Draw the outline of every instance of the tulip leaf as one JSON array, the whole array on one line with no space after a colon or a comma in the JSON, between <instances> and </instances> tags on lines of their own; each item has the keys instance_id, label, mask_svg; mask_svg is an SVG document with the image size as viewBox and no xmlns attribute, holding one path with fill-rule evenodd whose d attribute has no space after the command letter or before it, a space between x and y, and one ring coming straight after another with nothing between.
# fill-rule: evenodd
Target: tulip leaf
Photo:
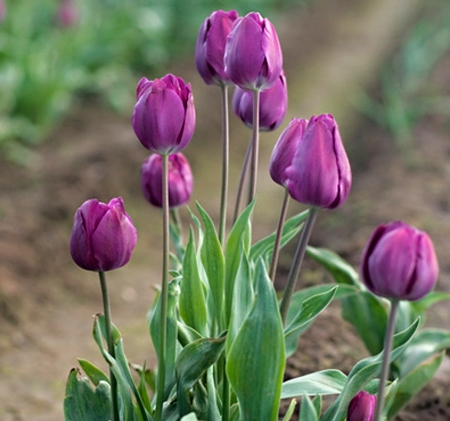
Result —
<instances>
[{"instance_id":1,"label":"tulip leaf","mask_svg":"<svg viewBox=\"0 0 450 421\"><path fill-rule=\"evenodd\" d=\"M295 399L292 399L286 412L283 418L283 421L290 421L294 413L297 402Z\"/></svg>"},{"instance_id":2,"label":"tulip leaf","mask_svg":"<svg viewBox=\"0 0 450 421\"><path fill-rule=\"evenodd\" d=\"M90 362L86 360L82 359L78 359L78 361L81 367L91 382L96 386L98 386L101 381L104 381L109 383L109 379L105 373L97 367Z\"/></svg>"},{"instance_id":3,"label":"tulip leaf","mask_svg":"<svg viewBox=\"0 0 450 421\"><path fill-rule=\"evenodd\" d=\"M311 399L306 395L304 395L301 402L300 409L299 421L318 421L319 417L316 411L316 409Z\"/></svg>"},{"instance_id":4,"label":"tulip leaf","mask_svg":"<svg viewBox=\"0 0 450 421\"><path fill-rule=\"evenodd\" d=\"M204 335L206 334L207 318L207 312L204 291L204 287L200 278L197 264L197 260L193 232L191 228L188 242L182 264L183 268L183 272L182 279L180 283L179 310L182 318L186 324Z\"/></svg>"},{"instance_id":5,"label":"tulip leaf","mask_svg":"<svg viewBox=\"0 0 450 421\"><path fill-rule=\"evenodd\" d=\"M442 352L423 362L408 373L406 377L400 379L393 388L392 392L394 396L392 405L388 408L388 419L393 418L403 406L407 404L435 375L444 357L445 352Z\"/></svg>"},{"instance_id":6,"label":"tulip leaf","mask_svg":"<svg viewBox=\"0 0 450 421\"><path fill-rule=\"evenodd\" d=\"M347 378L345 374L338 370L333 369L329 369L308 374L297 378L291 379L283 383L282 388L281 397L282 399L298 397L305 395L324 395L337 394L341 393L345 385Z\"/></svg>"},{"instance_id":7,"label":"tulip leaf","mask_svg":"<svg viewBox=\"0 0 450 421\"><path fill-rule=\"evenodd\" d=\"M254 420L277 421L281 388L285 363L284 340L283 329L275 292L264 265L260 258L256 270L256 283L254 304L237 335L227 355L226 370L231 387L235 394L240 408L241 419L248 420Z\"/></svg>"}]
</instances>

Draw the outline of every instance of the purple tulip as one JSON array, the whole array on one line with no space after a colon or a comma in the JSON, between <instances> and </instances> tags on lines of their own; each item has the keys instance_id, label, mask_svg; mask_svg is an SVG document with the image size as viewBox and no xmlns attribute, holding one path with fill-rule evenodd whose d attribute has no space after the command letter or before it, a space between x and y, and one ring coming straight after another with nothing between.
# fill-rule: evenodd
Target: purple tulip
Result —
<instances>
[{"instance_id":1,"label":"purple tulip","mask_svg":"<svg viewBox=\"0 0 450 421\"><path fill-rule=\"evenodd\" d=\"M169 208L173 208L187 204L189 202L193 188L193 178L190 166L185 156L181 153L169 155L168 160L168 178L169 200ZM148 202L157 207L162 207L162 157L156 153L146 159L141 169L141 185L143 193Z\"/></svg>"},{"instance_id":2,"label":"purple tulip","mask_svg":"<svg viewBox=\"0 0 450 421\"><path fill-rule=\"evenodd\" d=\"M6 11L7 9L5 0L0 0L0 24L4 20L6 15Z\"/></svg>"},{"instance_id":3,"label":"purple tulip","mask_svg":"<svg viewBox=\"0 0 450 421\"><path fill-rule=\"evenodd\" d=\"M285 117L287 108L287 93L286 80L283 70L274 85L270 88L265 90L260 93L260 104L259 125L260 131L272 131L279 127ZM253 128L253 92L251 91L236 87L232 103L232 108L235 114L249 127Z\"/></svg>"},{"instance_id":4,"label":"purple tulip","mask_svg":"<svg viewBox=\"0 0 450 421\"><path fill-rule=\"evenodd\" d=\"M270 161L270 173L271 177L274 181L282 186L286 187L287 181L286 169L291 165L297 148L302 138L308 122L306 119L299 119L293 118L286 129L281 134L273 150Z\"/></svg>"},{"instance_id":5,"label":"purple tulip","mask_svg":"<svg viewBox=\"0 0 450 421\"><path fill-rule=\"evenodd\" d=\"M251 12L243 18L238 18L235 22L227 41L225 52L225 70L230 80L241 88L253 90L258 89L267 89L274 85L282 70L283 61L281 48L276 31L272 23L267 19L263 19L259 13Z\"/></svg>"},{"instance_id":6,"label":"purple tulip","mask_svg":"<svg viewBox=\"0 0 450 421\"><path fill-rule=\"evenodd\" d=\"M190 84L186 84L181 78L168 74L162 78L150 81L143 77L136 88L137 100L132 117L132 125L137 136L143 146L152 152L164 155L175 153L180 151L187 146L193 135L195 127L195 109Z\"/></svg>"},{"instance_id":7,"label":"purple tulip","mask_svg":"<svg viewBox=\"0 0 450 421\"><path fill-rule=\"evenodd\" d=\"M347 417L347 421L372 421L374 417L375 408L377 399L376 395L373 395L365 391L361 391L353 397L349 404Z\"/></svg>"},{"instance_id":8,"label":"purple tulip","mask_svg":"<svg viewBox=\"0 0 450 421\"><path fill-rule=\"evenodd\" d=\"M195 60L198 71L206 84L217 84L215 85L229 84L230 81L225 71L224 59L225 47L227 38L231 30L233 23L238 17L238 13L234 10L226 12L219 10L212 13L202 24L199 31L196 44L195 55Z\"/></svg>"},{"instance_id":9,"label":"purple tulip","mask_svg":"<svg viewBox=\"0 0 450 421\"><path fill-rule=\"evenodd\" d=\"M364 283L371 292L382 297L393 299L414 301L423 297L434 287L438 274L438 264L433 245L427 234L401 221L397 221L387 224L382 224L374 232L368 242L363 253L361 270Z\"/></svg>"},{"instance_id":10,"label":"purple tulip","mask_svg":"<svg viewBox=\"0 0 450 421\"><path fill-rule=\"evenodd\" d=\"M111 200L108 204L102 203L95 199L87 200L76 212L70 242L70 252L75 263L83 269L94 271L107 271L123 267L129 260L137 240L136 230L129 215L125 212L123 200L119 197Z\"/></svg>"},{"instance_id":11,"label":"purple tulip","mask_svg":"<svg viewBox=\"0 0 450 421\"><path fill-rule=\"evenodd\" d=\"M78 10L75 4L75 0L61 0L57 13L57 19L58 23L61 27L66 28L73 26L78 22L79 17Z\"/></svg>"},{"instance_id":12,"label":"purple tulip","mask_svg":"<svg viewBox=\"0 0 450 421\"><path fill-rule=\"evenodd\" d=\"M299 202L313 206L331 209L337 208L347 199L351 186L351 171L349 161L342 143L337 124L331 114L324 114L317 117L312 116L297 147L291 165L286 169L287 185L290 195Z\"/></svg>"}]
</instances>

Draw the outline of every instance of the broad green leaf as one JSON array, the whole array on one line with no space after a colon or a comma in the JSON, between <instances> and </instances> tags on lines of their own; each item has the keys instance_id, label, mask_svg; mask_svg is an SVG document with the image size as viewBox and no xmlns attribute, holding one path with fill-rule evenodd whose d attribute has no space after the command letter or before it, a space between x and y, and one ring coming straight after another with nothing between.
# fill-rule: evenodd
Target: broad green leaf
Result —
<instances>
[{"instance_id":1,"label":"broad green leaf","mask_svg":"<svg viewBox=\"0 0 450 421\"><path fill-rule=\"evenodd\" d=\"M339 394L343 389L347 380L347 376L339 370L331 369L312 373L283 382L281 396L282 399L298 397L305 395L320 395Z\"/></svg>"},{"instance_id":2,"label":"broad green leaf","mask_svg":"<svg viewBox=\"0 0 450 421\"><path fill-rule=\"evenodd\" d=\"M78 361L81 367L89 379L95 386L99 385L100 381L104 381L108 383L109 383L109 379L107 375L101 370L97 367L88 361L84 359L78 359Z\"/></svg>"},{"instance_id":3,"label":"broad green leaf","mask_svg":"<svg viewBox=\"0 0 450 421\"><path fill-rule=\"evenodd\" d=\"M204 293L204 288L198 272L197 260L193 232L191 228L187 246L182 264L183 270L182 278L180 284L179 308L181 317L187 325L193 328L203 335L206 335L207 319L207 314L206 303Z\"/></svg>"},{"instance_id":4,"label":"broad green leaf","mask_svg":"<svg viewBox=\"0 0 450 421\"><path fill-rule=\"evenodd\" d=\"M180 421L198 421L196 414L193 412L182 417Z\"/></svg>"},{"instance_id":5,"label":"broad green leaf","mask_svg":"<svg viewBox=\"0 0 450 421\"><path fill-rule=\"evenodd\" d=\"M276 295L261 258L257 264L255 297L254 304L231 347L227 356L226 367L229 382L237 398L240 408L241 418L245 420L255 420L276 421L278 417L278 412L285 362L284 339L281 317L279 313Z\"/></svg>"},{"instance_id":6,"label":"broad green leaf","mask_svg":"<svg viewBox=\"0 0 450 421\"><path fill-rule=\"evenodd\" d=\"M315 407L309 396L305 395L304 395L301 402L300 407L300 412L299 421L317 421L319 420L317 412Z\"/></svg>"},{"instance_id":7,"label":"broad green leaf","mask_svg":"<svg viewBox=\"0 0 450 421\"><path fill-rule=\"evenodd\" d=\"M441 301L450 300L450 294L436 291L432 291L423 298L419 300L409 303L415 310L419 314L423 314L434 304Z\"/></svg>"},{"instance_id":8,"label":"broad green leaf","mask_svg":"<svg viewBox=\"0 0 450 421\"><path fill-rule=\"evenodd\" d=\"M101 380L94 389L88 379L78 377L80 373L78 369L73 369L70 373L66 386L64 405L64 409L65 421L109 421L111 418L111 405L110 388L109 383Z\"/></svg>"},{"instance_id":9,"label":"broad green leaf","mask_svg":"<svg viewBox=\"0 0 450 421\"><path fill-rule=\"evenodd\" d=\"M333 277L338 284L347 284L357 286L361 285L358 274L351 265L350 265L338 255L330 250L323 248L316 248L308 245L306 252L311 257L323 266Z\"/></svg>"}]
</instances>

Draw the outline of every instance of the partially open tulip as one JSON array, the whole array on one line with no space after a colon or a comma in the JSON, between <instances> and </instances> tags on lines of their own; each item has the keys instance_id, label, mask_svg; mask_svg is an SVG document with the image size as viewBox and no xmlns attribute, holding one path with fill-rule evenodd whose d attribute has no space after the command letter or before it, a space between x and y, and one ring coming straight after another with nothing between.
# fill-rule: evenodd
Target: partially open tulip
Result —
<instances>
[{"instance_id":1,"label":"partially open tulip","mask_svg":"<svg viewBox=\"0 0 450 421\"><path fill-rule=\"evenodd\" d=\"M373 395L365 391L361 391L353 397L349 404L347 417L347 421L372 421L374 417L376 402L376 395Z\"/></svg>"},{"instance_id":2,"label":"partially open tulip","mask_svg":"<svg viewBox=\"0 0 450 421\"><path fill-rule=\"evenodd\" d=\"M241 88L253 90L258 89L267 89L274 85L282 70L283 63L282 52L277 33L273 25L267 18L263 19L259 13L252 12L243 17L236 20L227 41L225 52L225 70L230 80Z\"/></svg>"},{"instance_id":3,"label":"partially open tulip","mask_svg":"<svg viewBox=\"0 0 450 421\"><path fill-rule=\"evenodd\" d=\"M379 296L391 299L413 301L422 298L434 287L438 274L438 264L433 245L428 234L400 221L380 225L374 232L368 242L363 253L361 270L363 281L370 291Z\"/></svg>"},{"instance_id":4,"label":"partially open tulip","mask_svg":"<svg viewBox=\"0 0 450 421\"><path fill-rule=\"evenodd\" d=\"M283 71L272 87L261 92L260 97L259 128L262 131L272 131L279 127L285 117L287 108L287 92L286 79ZM235 114L249 127L253 127L253 92L242 88L236 87L232 103L232 108Z\"/></svg>"},{"instance_id":5,"label":"partially open tulip","mask_svg":"<svg viewBox=\"0 0 450 421\"><path fill-rule=\"evenodd\" d=\"M185 156L181 153L169 155L168 160L168 179L169 201L169 208L173 208L187 204L191 196L193 188L193 178L190 166ZM162 207L162 157L156 153L146 159L141 169L141 185L144 196L151 204L157 207Z\"/></svg>"},{"instance_id":6,"label":"partially open tulip","mask_svg":"<svg viewBox=\"0 0 450 421\"><path fill-rule=\"evenodd\" d=\"M136 88L137 100L132 117L132 126L141 144L152 152L164 155L178 152L187 146L193 135L195 127L195 109L190 84L186 84L181 78L168 74L162 78L150 81L143 77Z\"/></svg>"},{"instance_id":7,"label":"partially open tulip","mask_svg":"<svg viewBox=\"0 0 450 421\"><path fill-rule=\"evenodd\" d=\"M350 165L340 135L337 124L333 116L329 114L311 117L301 139L296 148L292 163L286 170L287 180L287 185L290 195L299 202L313 206L323 208L334 209L344 203L350 191L352 179Z\"/></svg>"},{"instance_id":8,"label":"partially open tulip","mask_svg":"<svg viewBox=\"0 0 450 421\"><path fill-rule=\"evenodd\" d=\"M309 120L293 118L286 129L281 134L273 150L270 161L270 173L271 177L276 183L286 187L287 179L286 170L291 165L297 148L302 138Z\"/></svg>"},{"instance_id":9,"label":"partially open tulip","mask_svg":"<svg viewBox=\"0 0 450 421\"><path fill-rule=\"evenodd\" d=\"M114 198L107 204L100 202L96 199L91 199L82 204L75 214L70 243L70 252L75 263L83 269L102 272L119 268L125 265L129 260L137 240L137 233L130 217L125 211L122 198Z\"/></svg>"},{"instance_id":10,"label":"partially open tulip","mask_svg":"<svg viewBox=\"0 0 450 421\"><path fill-rule=\"evenodd\" d=\"M226 11L219 10L212 13L202 24L198 34L195 51L195 60L198 71L206 84L215 84L219 85L231 83L225 71L224 57L226 41L234 22L238 18L238 14L236 10Z\"/></svg>"}]
</instances>

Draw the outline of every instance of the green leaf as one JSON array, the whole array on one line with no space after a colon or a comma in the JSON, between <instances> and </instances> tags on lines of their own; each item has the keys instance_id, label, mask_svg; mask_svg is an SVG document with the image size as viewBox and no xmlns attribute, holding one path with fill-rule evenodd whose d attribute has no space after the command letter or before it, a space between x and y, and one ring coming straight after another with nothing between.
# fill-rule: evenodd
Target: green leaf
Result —
<instances>
[{"instance_id":1,"label":"green leaf","mask_svg":"<svg viewBox=\"0 0 450 421\"><path fill-rule=\"evenodd\" d=\"M297 401L294 399L292 399L286 412L284 418L283 416L283 421L290 421L294 413L295 408L297 404Z\"/></svg>"},{"instance_id":2,"label":"green leaf","mask_svg":"<svg viewBox=\"0 0 450 421\"><path fill-rule=\"evenodd\" d=\"M65 421L109 421L111 418L111 405L110 388L109 383L101 380L93 390L87 378L78 378L80 373L78 369L73 369L70 373L66 386L64 405L64 409Z\"/></svg>"},{"instance_id":3,"label":"green leaf","mask_svg":"<svg viewBox=\"0 0 450 421\"><path fill-rule=\"evenodd\" d=\"M98 386L101 381L103 381L109 383L109 379L107 375L101 370L97 367L88 361L83 359L78 359L78 361L81 367L91 382L96 386Z\"/></svg>"},{"instance_id":4,"label":"green leaf","mask_svg":"<svg viewBox=\"0 0 450 421\"><path fill-rule=\"evenodd\" d=\"M309 396L305 395L304 395L301 402L300 409L299 421L317 421L319 420L317 412L315 407Z\"/></svg>"},{"instance_id":5,"label":"green leaf","mask_svg":"<svg viewBox=\"0 0 450 421\"><path fill-rule=\"evenodd\" d=\"M180 283L179 310L182 318L186 324L196 330L203 335L206 335L207 319L207 314L206 303L204 293L204 287L199 275L193 232L191 229L182 265L183 269L182 279Z\"/></svg>"},{"instance_id":6,"label":"green leaf","mask_svg":"<svg viewBox=\"0 0 450 421\"><path fill-rule=\"evenodd\" d=\"M261 259L260 259L257 267L255 296L254 305L243 324L230 349L226 362L226 370L230 384L237 398L240 408L241 418L245 420L255 420L276 421L278 417L278 412L283 375L285 364L285 356L283 328L274 289Z\"/></svg>"},{"instance_id":7,"label":"green leaf","mask_svg":"<svg viewBox=\"0 0 450 421\"><path fill-rule=\"evenodd\" d=\"M282 399L298 397L304 395L322 395L337 394L341 393L345 385L347 378L345 374L338 370L330 369L312 373L296 378L287 381L283 383L281 395Z\"/></svg>"}]
</instances>

